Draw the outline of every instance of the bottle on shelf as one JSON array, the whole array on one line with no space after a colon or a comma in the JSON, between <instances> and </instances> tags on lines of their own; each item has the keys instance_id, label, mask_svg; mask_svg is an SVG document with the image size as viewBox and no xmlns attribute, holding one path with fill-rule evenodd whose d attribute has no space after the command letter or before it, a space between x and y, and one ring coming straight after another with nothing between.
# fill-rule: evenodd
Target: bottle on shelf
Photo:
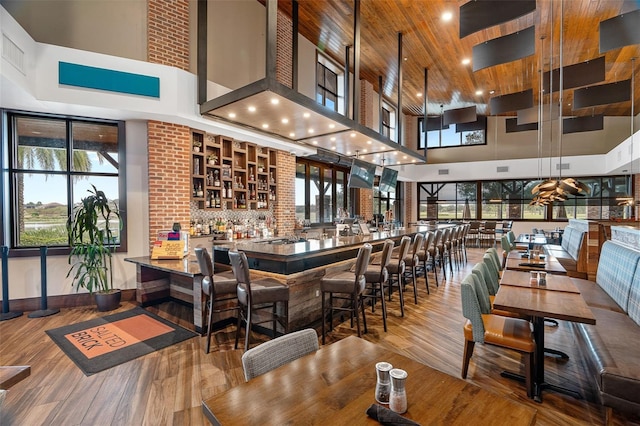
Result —
<instances>
[{"instance_id":1,"label":"bottle on shelf","mask_svg":"<svg viewBox=\"0 0 640 426\"><path fill-rule=\"evenodd\" d=\"M211 192L209 191L207 191L207 196L205 198L205 208L210 208L211 206L211 197L212 199Z\"/></svg>"},{"instance_id":2,"label":"bottle on shelf","mask_svg":"<svg viewBox=\"0 0 640 426\"><path fill-rule=\"evenodd\" d=\"M196 193L196 197L200 198L204 196L204 195L201 183L198 183L198 185Z\"/></svg>"},{"instance_id":3,"label":"bottle on shelf","mask_svg":"<svg viewBox=\"0 0 640 426\"><path fill-rule=\"evenodd\" d=\"M255 177L254 176L253 167L251 167L250 170L249 181L253 182Z\"/></svg>"},{"instance_id":4,"label":"bottle on shelf","mask_svg":"<svg viewBox=\"0 0 640 426\"><path fill-rule=\"evenodd\" d=\"M271 185L275 185L275 179L273 173L274 172L270 172L270 183Z\"/></svg>"},{"instance_id":5,"label":"bottle on shelf","mask_svg":"<svg viewBox=\"0 0 640 426\"><path fill-rule=\"evenodd\" d=\"M214 202L214 207L216 208L220 208L221 206L221 202L219 194L219 191L214 191L215 195Z\"/></svg>"},{"instance_id":6,"label":"bottle on shelf","mask_svg":"<svg viewBox=\"0 0 640 426\"><path fill-rule=\"evenodd\" d=\"M215 170L214 173L213 182L213 186L216 187L220 187L219 171L217 170Z\"/></svg>"}]
</instances>

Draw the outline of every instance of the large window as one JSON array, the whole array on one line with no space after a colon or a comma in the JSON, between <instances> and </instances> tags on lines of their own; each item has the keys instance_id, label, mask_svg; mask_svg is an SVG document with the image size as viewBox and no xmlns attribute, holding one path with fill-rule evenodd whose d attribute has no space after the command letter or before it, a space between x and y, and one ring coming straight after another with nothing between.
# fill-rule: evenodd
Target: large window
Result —
<instances>
[{"instance_id":1,"label":"large window","mask_svg":"<svg viewBox=\"0 0 640 426\"><path fill-rule=\"evenodd\" d=\"M338 111L338 75L322 63L318 62L317 65L317 80L316 101L326 107L335 111Z\"/></svg>"},{"instance_id":2,"label":"large window","mask_svg":"<svg viewBox=\"0 0 640 426\"><path fill-rule=\"evenodd\" d=\"M373 214L382 214L384 218L384 213L390 210L393 214L394 219L397 221L401 221L404 216L402 209L403 204L402 202L401 185L399 181L396 185L395 191L391 192L381 192L377 184L374 185L373 198Z\"/></svg>"},{"instance_id":3,"label":"large window","mask_svg":"<svg viewBox=\"0 0 640 426\"><path fill-rule=\"evenodd\" d=\"M68 249L69 243L65 225L75 205L85 196L92 185L105 192L108 198L118 204L126 224L126 212L124 196L124 122L92 121L84 119L5 112L2 119L7 131L3 141L2 162L7 165L2 176L2 224L1 236L3 243L26 254L35 253L35 247L50 246L54 252ZM121 249L126 247L126 232L118 236ZM119 229L116 222L114 228Z\"/></svg>"},{"instance_id":4,"label":"large window","mask_svg":"<svg viewBox=\"0 0 640 426\"><path fill-rule=\"evenodd\" d=\"M391 105L383 101L381 112L382 135L387 137L392 140L396 141L396 109Z\"/></svg>"},{"instance_id":5,"label":"large window","mask_svg":"<svg viewBox=\"0 0 640 426\"><path fill-rule=\"evenodd\" d=\"M427 133L427 148L440 148L457 146L478 145L486 144L486 128L471 130L459 130L456 125L451 125L447 126L436 126L438 129L433 129L433 126L429 126ZM424 121L424 117L418 117L418 131L419 149L425 149L425 135L423 129Z\"/></svg>"},{"instance_id":6,"label":"large window","mask_svg":"<svg viewBox=\"0 0 640 426\"><path fill-rule=\"evenodd\" d=\"M349 210L347 186L348 169L336 166L299 159L296 165L295 194L296 206L296 219L300 222L307 220L312 224L331 224L335 219L338 209Z\"/></svg>"},{"instance_id":7,"label":"large window","mask_svg":"<svg viewBox=\"0 0 640 426\"><path fill-rule=\"evenodd\" d=\"M613 176L611 177L591 177L578 179L590 188L590 194L583 197L572 197L561 203L556 202L545 207L531 205L532 197L531 190L541 181L537 179L523 179L492 181L437 183L418 182L418 220L462 220L471 219L494 220L535 220L542 221L575 219L609 219L622 218L625 211L624 207L618 205L617 197L630 193L629 180L624 176Z\"/></svg>"}]
</instances>

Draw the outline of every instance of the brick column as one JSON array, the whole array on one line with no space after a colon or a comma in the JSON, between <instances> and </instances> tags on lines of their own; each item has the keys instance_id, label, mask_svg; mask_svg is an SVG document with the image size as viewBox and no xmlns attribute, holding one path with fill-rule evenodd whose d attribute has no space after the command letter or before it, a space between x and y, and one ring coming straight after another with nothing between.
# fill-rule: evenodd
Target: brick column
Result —
<instances>
[{"instance_id":1,"label":"brick column","mask_svg":"<svg viewBox=\"0 0 640 426\"><path fill-rule=\"evenodd\" d=\"M292 88L293 84L293 78L292 67L293 61L292 48L293 44L292 25L292 20L278 8L277 21L277 28L276 35L277 39L276 58L276 80L287 87Z\"/></svg>"},{"instance_id":2,"label":"brick column","mask_svg":"<svg viewBox=\"0 0 640 426\"><path fill-rule=\"evenodd\" d=\"M359 211L355 212L356 215L360 215L366 220L373 220L373 189L358 189L359 205Z\"/></svg>"},{"instance_id":3,"label":"brick column","mask_svg":"<svg viewBox=\"0 0 640 426\"><path fill-rule=\"evenodd\" d=\"M360 112L359 123L376 131L377 132L380 128L374 128L373 116L374 104L374 95L377 96L375 92L372 84L366 80L360 80Z\"/></svg>"},{"instance_id":4,"label":"brick column","mask_svg":"<svg viewBox=\"0 0 640 426\"><path fill-rule=\"evenodd\" d=\"M277 173L277 181L276 204L274 210L274 215L277 223L278 235L284 235L293 233L295 224L295 175L296 165L295 156L283 151L278 150L276 159L278 168Z\"/></svg>"},{"instance_id":5,"label":"brick column","mask_svg":"<svg viewBox=\"0 0 640 426\"><path fill-rule=\"evenodd\" d=\"M404 188L404 218L398 218L404 222L405 227L410 223L417 222L417 206L413 206L413 200L418 198L414 194L414 188L417 184L410 182L405 182L401 184Z\"/></svg>"},{"instance_id":6,"label":"brick column","mask_svg":"<svg viewBox=\"0 0 640 426\"><path fill-rule=\"evenodd\" d=\"M191 132L188 127L164 122L151 121L147 122L148 130L148 162L149 184L148 192L149 204L149 231L150 245L155 241L158 230L171 229L173 222L179 222L184 230L188 230L190 222L190 196L191 192L190 177Z\"/></svg>"},{"instance_id":7,"label":"brick column","mask_svg":"<svg viewBox=\"0 0 640 426\"><path fill-rule=\"evenodd\" d=\"M190 173L191 133L189 128L185 126L149 120L148 124L149 212L149 229L150 245L154 241L158 231L164 229L170 229L173 222L180 222L183 229L188 229L190 220ZM147 58L148 62L166 65L189 71L189 0L147 0Z\"/></svg>"}]
</instances>

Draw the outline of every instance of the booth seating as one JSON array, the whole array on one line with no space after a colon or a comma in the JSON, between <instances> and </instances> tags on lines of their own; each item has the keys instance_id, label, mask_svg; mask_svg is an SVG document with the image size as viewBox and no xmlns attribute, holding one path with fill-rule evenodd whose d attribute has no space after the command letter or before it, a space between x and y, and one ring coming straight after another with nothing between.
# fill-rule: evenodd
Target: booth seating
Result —
<instances>
[{"instance_id":1,"label":"booth seating","mask_svg":"<svg viewBox=\"0 0 640 426\"><path fill-rule=\"evenodd\" d=\"M544 245L545 254L555 257L565 269L570 277L587 278L587 232L578 230L578 229L567 225L564 231L561 245Z\"/></svg>"},{"instance_id":2,"label":"booth seating","mask_svg":"<svg viewBox=\"0 0 640 426\"><path fill-rule=\"evenodd\" d=\"M620 411L640 416L640 251L613 241L608 241L603 244L595 282L576 278L572 279L596 318L596 325L571 323L575 330L580 352L584 356L588 370L588 374L594 381L600 403Z\"/></svg>"}]
</instances>

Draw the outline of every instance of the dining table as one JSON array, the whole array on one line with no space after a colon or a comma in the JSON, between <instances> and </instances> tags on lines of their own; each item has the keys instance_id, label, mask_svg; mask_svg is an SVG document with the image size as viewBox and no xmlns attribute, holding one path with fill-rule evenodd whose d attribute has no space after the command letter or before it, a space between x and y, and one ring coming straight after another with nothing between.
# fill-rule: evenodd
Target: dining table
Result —
<instances>
[{"instance_id":1,"label":"dining table","mask_svg":"<svg viewBox=\"0 0 640 426\"><path fill-rule=\"evenodd\" d=\"M528 244L530 248L537 246L546 245L548 242L546 236L543 234L519 234L515 241L516 244Z\"/></svg>"},{"instance_id":2,"label":"dining table","mask_svg":"<svg viewBox=\"0 0 640 426\"><path fill-rule=\"evenodd\" d=\"M589 324L596 324L596 319L576 287L568 284L555 276L547 276L547 285L541 286L530 282L527 286L528 273L513 271L510 274L507 269L502 277L500 286L493 303L494 308L512 312L530 317L533 324L533 332L536 345L534 368L534 400L542 402L542 390L549 389L581 399L581 394L574 390L547 382L545 378L544 359L545 346L544 339L545 330L544 323L545 318Z\"/></svg>"},{"instance_id":3,"label":"dining table","mask_svg":"<svg viewBox=\"0 0 640 426\"><path fill-rule=\"evenodd\" d=\"M530 272L532 271L547 272L547 274L557 274L566 275L567 271L557 259L553 256L546 255L542 254L538 260L535 259L527 253L516 250L513 250L508 253L505 265L505 269L519 271Z\"/></svg>"},{"instance_id":4,"label":"dining table","mask_svg":"<svg viewBox=\"0 0 640 426\"><path fill-rule=\"evenodd\" d=\"M407 399L407 411L402 416L421 424L530 425L535 423L537 410L435 369L390 349L354 336L349 336L337 342L323 346L319 350L204 400L202 404L204 415L214 425L349 424L380 424L366 415L366 411L375 402L376 372L376 362L387 362L407 373L405 384Z\"/></svg>"}]
</instances>

